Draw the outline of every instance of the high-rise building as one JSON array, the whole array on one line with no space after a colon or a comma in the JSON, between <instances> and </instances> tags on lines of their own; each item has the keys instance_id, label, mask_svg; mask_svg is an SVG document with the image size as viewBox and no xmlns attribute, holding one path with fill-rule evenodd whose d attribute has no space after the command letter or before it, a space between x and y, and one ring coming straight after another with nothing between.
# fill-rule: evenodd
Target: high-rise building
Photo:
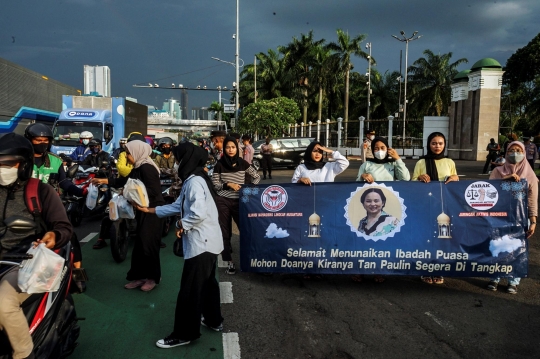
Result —
<instances>
[{"instance_id":1,"label":"high-rise building","mask_svg":"<svg viewBox=\"0 0 540 359\"><path fill-rule=\"evenodd\" d=\"M172 98L167 100L167 101L163 103L163 110L168 112L170 117L177 119L182 119L182 109L178 101Z\"/></svg>"},{"instance_id":2,"label":"high-rise building","mask_svg":"<svg viewBox=\"0 0 540 359\"><path fill-rule=\"evenodd\" d=\"M182 110L181 114L186 118L183 119L190 119L188 108L188 94L187 90L183 89L181 92L181 110Z\"/></svg>"},{"instance_id":3,"label":"high-rise building","mask_svg":"<svg viewBox=\"0 0 540 359\"><path fill-rule=\"evenodd\" d=\"M105 97L111 97L110 70L108 66L96 66L84 65L84 95L99 95Z\"/></svg>"}]
</instances>

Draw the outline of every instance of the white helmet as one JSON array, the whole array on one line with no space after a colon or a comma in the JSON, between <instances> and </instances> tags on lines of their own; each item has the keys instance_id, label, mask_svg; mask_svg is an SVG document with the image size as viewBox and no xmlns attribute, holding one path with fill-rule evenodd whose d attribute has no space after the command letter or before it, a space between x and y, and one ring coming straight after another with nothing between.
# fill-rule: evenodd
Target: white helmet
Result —
<instances>
[{"instance_id":1,"label":"white helmet","mask_svg":"<svg viewBox=\"0 0 540 359\"><path fill-rule=\"evenodd\" d=\"M79 138L82 139L92 139L93 137L93 136L92 132L88 131L84 131L80 134Z\"/></svg>"}]
</instances>

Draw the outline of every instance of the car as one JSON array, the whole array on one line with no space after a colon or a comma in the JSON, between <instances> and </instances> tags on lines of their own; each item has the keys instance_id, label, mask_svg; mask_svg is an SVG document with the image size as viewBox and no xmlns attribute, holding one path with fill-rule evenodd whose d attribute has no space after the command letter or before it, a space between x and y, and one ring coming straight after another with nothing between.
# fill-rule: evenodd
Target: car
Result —
<instances>
[{"instance_id":1,"label":"car","mask_svg":"<svg viewBox=\"0 0 540 359\"><path fill-rule=\"evenodd\" d=\"M305 151L311 142L315 141L315 138L309 137L284 137L272 139L270 143L273 147L272 166L274 168L284 167L291 168L295 168L303 162L303 158ZM261 168L262 156L260 149L265 142L264 138L263 140L259 140L253 143L254 153L252 164L257 170Z\"/></svg>"}]
</instances>

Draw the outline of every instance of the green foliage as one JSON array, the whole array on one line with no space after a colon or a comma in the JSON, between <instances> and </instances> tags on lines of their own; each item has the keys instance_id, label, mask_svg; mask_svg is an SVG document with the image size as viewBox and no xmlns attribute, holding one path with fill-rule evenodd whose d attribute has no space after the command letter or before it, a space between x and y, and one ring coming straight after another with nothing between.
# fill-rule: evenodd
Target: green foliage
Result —
<instances>
[{"instance_id":1,"label":"green foliage","mask_svg":"<svg viewBox=\"0 0 540 359\"><path fill-rule=\"evenodd\" d=\"M252 133L256 132L261 136L269 136L278 137L286 133L289 125L294 125L300 118L300 111L296 102L286 97L279 97L274 99L258 101L250 104L243 109L240 122L240 131L246 133Z\"/></svg>"}]
</instances>

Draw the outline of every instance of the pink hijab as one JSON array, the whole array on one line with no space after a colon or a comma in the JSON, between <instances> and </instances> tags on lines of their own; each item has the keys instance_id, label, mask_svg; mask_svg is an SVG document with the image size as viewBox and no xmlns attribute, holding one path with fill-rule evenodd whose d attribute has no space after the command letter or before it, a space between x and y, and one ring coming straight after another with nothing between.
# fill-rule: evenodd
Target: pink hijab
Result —
<instances>
[{"instance_id":1,"label":"pink hijab","mask_svg":"<svg viewBox=\"0 0 540 359\"><path fill-rule=\"evenodd\" d=\"M503 166L496 167L490 175L490 179L501 179L506 176L514 173L518 175L523 179L526 179L529 186L539 181L533 170L525 158L519 163L513 164L508 161L509 155L508 150L505 157L506 161ZM522 142L517 141L513 141L508 145L508 149L514 145L518 145L523 151L525 154L525 148Z\"/></svg>"}]
</instances>

